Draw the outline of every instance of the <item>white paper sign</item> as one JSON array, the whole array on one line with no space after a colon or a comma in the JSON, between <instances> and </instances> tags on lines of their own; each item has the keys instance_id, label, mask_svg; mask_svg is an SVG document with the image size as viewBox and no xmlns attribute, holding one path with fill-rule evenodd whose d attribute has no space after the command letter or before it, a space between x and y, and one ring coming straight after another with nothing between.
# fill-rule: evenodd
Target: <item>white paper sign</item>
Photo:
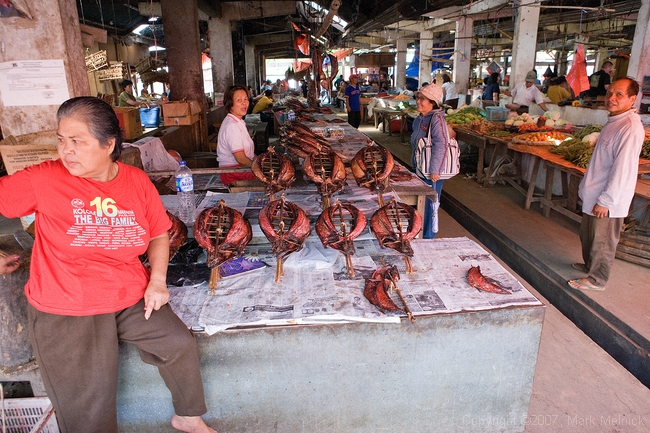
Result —
<instances>
[{"instance_id":1,"label":"white paper sign","mask_svg":"<svg viewBox=\"0 0 650 433\"><path fill-rule=\"evenodd\" d=\"M0 63L0 91L2 100L5 106L59 105L70 98L67 84L64 64L62 59L54 60L37 60L15 61Z\"/></svg>"}]
</instances>

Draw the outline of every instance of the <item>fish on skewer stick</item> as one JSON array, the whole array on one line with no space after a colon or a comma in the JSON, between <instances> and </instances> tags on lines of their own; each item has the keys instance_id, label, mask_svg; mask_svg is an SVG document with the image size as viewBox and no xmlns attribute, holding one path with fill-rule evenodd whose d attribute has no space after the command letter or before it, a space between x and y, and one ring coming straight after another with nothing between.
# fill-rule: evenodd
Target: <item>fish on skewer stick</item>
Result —
<instances>
[{"instance_id":1,"label":"fish on skewer stick","mask_svg":"<svg viewBox=\"0 0 650 433\"><path fill-rule=\"evenodd\" d=\"M414 254L409 242L415 238L422 228L422 218L414 208L408 205L392 199L389 203L377 210L372 216L370 222L370 228L382 247L386 247L399 252L404 255L407 274L414 272L410 259Z\"/></svg>"},{"instance_id":2,"label":"fish on skewer stick","mask_svg":"<svg viewBox=\"0 0 650 433\"><path fill-rule=\"evenodd\" d=\"M318 153L308 155L303 162L303 173L317 185L318 191L322 198L323 209L327 209L330 205L330 198L334 193L343 189L345 185L345 181L347 176L344 163L340 157L330 150L326 150Z\"/></svg>"},{"instance_id":3,"label":"fish on skewer stick","mask_svg":"<svg viewBox=\"0 0 650 433\"><path fill-rule=\"evenodd\" d=\"M211 270L209 286L213 296L220 278L219 266L229 260L241 256L246 246L252 238L252 228L248 220L244 218L240 212L227 206L223 199L217 206L203 210L196 219L194 227L194 236L199 245L207 251L207 265Z\"/></svg>"},{"instance_id":4,"label":"fish on skewer stick","mask_svg":"<svg viewBox=\"0 0 650 433\"><path fill-rule=\"evenodd\" d=\"M394 166L394 159L391 153L383 147L371 142L357 153L350 163L352 173L358 185L364 187L369 188L373 193L377 193L380 207L384 206L383 197L383 193L388 186L390 181L390 176Z\"/></svg>"},{"instance_id":5,"label":"fish on skewer stick","mask_svg":"<svg viewBox=\"0 0 650 433\"><path fill-rule=\"evenodd\" d=\"M355 253L355 249L353 241L362 233L366 226L367 219L359 209L350 204L342 204L337 200L335 205L325 209L319 217L315 225L316 231L324 247L331 247L342 252L345 255L347 276L354 279L355 275L351 259L351 255Z\"/></svg>"},{"instance_id":6,"label":"fish on skewer stick","mask_svg":"<svg viewBox=\"0 0 650 433\"><path fill-rule=\"evenodd\" d=\"M169 260L171 261L174 257L180 248L185 242L187 238L188 229L184 222L167 210L166 212L172 223L172 227L168 230L170 247L169 248Z\"/></svg>"},{"instance_id":7,"label":"fish on skewer stick","mask_svg":"<svg viewBox=\"0 0 650 433\"><path fill-rule=\"evenodd\" d=\"M283 260L292 253L301 250L306 239L311 232L310 222L306 214L301 208L285 199L283 194L279 200L272 201L259 212L259 224L261 229L272 245L272 249L277 261L275 282L279 284L283 273Z\"/></svg>"},{"instance_id":8,"label":"fish on skewer stick","mask_svg":"<svg viewBox=\"0 0 650 433\"><path fill-rule=\"evenodd\" d=\"M401 312L405 312L412 323L416 320L409 308L400 290L397 286L397 282L400 278L399 272L396 266L387 266L385 265L373 272L371 278L366 279L364 289L364 295L370 303L384 312L388 311ZM389 295L394 291L396 292L404 307L403 309L396 304Z\"/></svg>"},{"instance_id":9,"label":"fish on skewer stick","mask_svg":"<svg viewBox=\"0 0 650 433\"><path fill-rule=\"evenodd\" d=\"M274 194L278 192L289 188L295 179L295 170L292 162L290 158L280 153L277 153L273 147L269 147L267 151L255 157L252 162L252 171L256 178L265 184L266 194L273 198Z\"/></svg>"}]
</instances>

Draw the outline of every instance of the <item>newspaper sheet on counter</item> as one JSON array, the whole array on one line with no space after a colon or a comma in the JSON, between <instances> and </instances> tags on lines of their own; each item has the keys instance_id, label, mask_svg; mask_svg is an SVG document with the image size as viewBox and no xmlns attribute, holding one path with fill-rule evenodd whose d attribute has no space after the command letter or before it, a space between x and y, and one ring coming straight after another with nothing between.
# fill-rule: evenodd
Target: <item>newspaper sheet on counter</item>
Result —
<instances>
[{"instance_id":1,"label":"newspaper sheet on counter","mask_svg":"<svg viewBox=\"0 0 650 433\"><path fill-rule=\"evenodd\" d=\"M249 245L246 250L247 257L267 263L267 267L220 280L215 295L211 297L206 280L180 287L170 286L170 304L188 327L211 334L235 327L367 321L393 323L400 322L400 315L392 313L384 314L366 300L363 294L365 279L370 277L373 271L384 264L397 266L401 276L398 285L407 305L414 316L495 309L504 307L542 305L535 297L485 250L468 238L454 238L411 241L415 254L411 261L416 273L406 274L403 257L391 250L381 249L375 239L355 241L356 253L352 258L355 274L354 278L347 278L344 257L339 251L323 248L318 239L311 236L302 250L289 256L284 264L284 275L279 283L274 282L276 261L269 244ZM470 267L480 265L482 274L512 293L498 294L479 291L467 284L466 275Z\"/></svg>"}]
</instances>

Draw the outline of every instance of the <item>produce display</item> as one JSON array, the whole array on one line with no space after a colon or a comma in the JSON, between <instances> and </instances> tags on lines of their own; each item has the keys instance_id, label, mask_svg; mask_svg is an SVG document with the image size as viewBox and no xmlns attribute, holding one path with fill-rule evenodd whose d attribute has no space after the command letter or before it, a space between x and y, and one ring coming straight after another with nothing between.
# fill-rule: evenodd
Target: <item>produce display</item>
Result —
<instances>
[{"instance_id":1,"label":"produce display","mask_svg":"<svg viewBox=\"0 0 650 433\"><path fill-rule=\"evenodd\" d=\"M243 254L244 249L252 238L252 229L248 220L244 218L240 212L227 206L222 199L218 206L205 209L200 213L195 222L194 229L194 236L199 245L207 251L207 265L211 270L209 286L213 296L220 276L218 269L220 265L229 260L238 257Z\"/></svg>"},{"instance_id":2,"label":"produce display","mask_svg":"<svg viewBox=\"0 0 650 433\"><path fill-rule=\"evenodd\" d=\"M392 249L399 252L405 256L406 273L410 273L414 272L410 259L414 254L409 242L415 238L422 228L422 218L418 212L411 206L397 201L393 199L387 204L376 211L372 216L370 222L370 226L371 230L379 242L380 246Z\"/></svg>"},{"instance_id":3,"label":"produce display","mask_svg":"<svg viewBox=\"0 0 650 433\"><path fill-rule=\"evenodd\" d=\"M291 159L283 154L275 152L274 147L269 147L268 151L256 156L252 162L252 171L256 178L265 184L266 195L271 196L278 192L289 188L295 179L295 170Z\"/></svg>"},{"instance_id":4,"label":"produce display","mask_svg":"<svg viewBox=\"0 0 650 433\"><path fill-rule=\"evenodd\" d=\"M591 124L584 127L574 133L572 138L563 142L558 146L550 148L550 152L561 155L568 161L581 168L586 168L591 158L593 151L593 147L602 128L602 125Z\"/></svg>"},{"instance_id":5,"label":"produce display","mask_svg":"<svg viewBox=\"0 0 650 433\"><path fill-rule=\"evenodd\" d=\"M478 120L485 118L485 111L481 109L476 107L467 106L457 110L448 110L446 118L447 123L451 125L456 125L467 124L473 121Z\"/></svg>"},{"instance_id":6,"label":"produce display","mask_svg":"<svg viewBox=\"0 0 650 433\"><path fill-rule=\"evenodd\" d=\"M342 252L345 256L346 260L346 264L347 276L351 278L356 277L353 268L351 258L355 251L353 240L357 238L364 230L367 223L367 219L359 209L350 204L341 204L338 200L335 205L325 209L318 218L315 227L318 236L325 248L330 247Z\"/></svg>"},{"instance_id":7,"label":"produce display","mask_svg":"<svg viewBox=\"0 0 650 433\"><path fill-rule=\"evenodd\" d=\"M640 156L645 159L650 159L650 139L646 139L643 144Z\"/></svg>"},{"instance_id":8,"label":"produce display","mask_svg":"<svg viewBox=\"0 0 650 433\"><path fill-rule=\"evenodd\" d=\"M261 210L259 214L259 224L262 231L272 245L272 249L277 261L275 282L279 284L283 273L283 259L292 253L300 250L311 231L310 223L308 217L302 209L293 203L286 200L283 194L280 200L271 201L268 205Z\"/></svg>"},{"instance_id":9,"label":"produce display","mask_svg":"<svg viewBox=\"0 0 650 433\"><path fill-rule=\"evenodd\" d=\"M500 122L492 122L481 118L459 126L463 128L469 129L480 134L485 135L495 131L501 131L505 130L504 124Z\"/></svg>"},{"instance_id":10,"label":"produce display","mask_svg":"<svg viewBox=\"0 0 650 433\"><path fill-rule=\"evenodd\" d=\"M517 135L513 137L513 142L522 142L526 144L533 145L539 144L540 145L554 144L558 144L572 137L568 134L563 132L556 131L550 130L552 131L546 131L532 132L524 134Z\"/></svg>"}]
</instances>

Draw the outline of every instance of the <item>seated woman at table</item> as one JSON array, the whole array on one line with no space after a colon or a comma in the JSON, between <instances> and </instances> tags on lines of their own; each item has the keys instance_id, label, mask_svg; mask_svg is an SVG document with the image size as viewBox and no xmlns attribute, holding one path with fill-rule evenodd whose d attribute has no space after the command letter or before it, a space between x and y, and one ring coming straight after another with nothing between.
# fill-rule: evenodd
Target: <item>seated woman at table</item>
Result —
<instances>
[{"instance_id":1,"label":"seated woman at table","mask_svg":"<svg viewBox=\"0 0 650 433\"><path fill-rule=\"evenodd\" d=\"M170 421L174 428L187 432L216 433L199 417L207 411L205 402L196 340L187 327L171 309L166 281L171 224L156 189L143 171L118 161L122 146L122 135L115 112L109 104L96 97L77 97L64 102L58 109L58 159L34 165L0 179L0 214L13 218L35 213L37 223L30 265L30 276L25 288L27 302L29 335L46 392L54 407L61 432L115 433L119 430L116 404L121 341L137 346L143 361L156 367L171 392L175 412ZM21 264L15 255L0 261L0 273L12 272ZM147 252L149 268L145 268L138 257Z\"/></svg>"},{"instance_id":2,"label":"seated woman at table","mask_svg":"<svg viewBox=\"0 0 650 433\"><path fill-rule=\"evenodd\" d=\"M551 101L552 103L557 104L563 101L566 101L573 98L573 94L572 90L568 84L565 76L558 76L560 77L551 78L549 81L549 87L547 91L547 96Z\"/></svg>"},{"instance_id":3,"label":"seated woman at table","mask_svg":"<svg viewBox=\"0 0 650 433\"><path fill-rule=\"evenodd\" d=\"M439 202L443 184L440 174L445 158L450 136L455 138L455 131L447 125L444 113L440 106L443 93L442 88L434 84L429 84L421 88L416 94L416 106L420 114L416 117L413 123L413 131L411 137L411 144L413 149L411 165L420 179L435 189ZM432 147L431 157L429 166L433 172L425 175L418 170L415 158L415 150L420 139L429 137L429 129ZM428 239L435 238L433 219L435 214L434 202L427 197L425 207L423 226L423 238Z\"/></svg>"},{"instance_id":4,"label":"seated woman at table","mask_svg":"<svg viewBox=\"0 0 650 433\"><path fill-rule=\"evenodd\" d=\"M217 157L219 168L251 167L254 156L254 143L248 131L244 120L249 104L249 92L247 87L242 85L232 85L226 92L224 98L224 105L227 115L222 122L218 135L217 146ZM235 181L256 179L252 172L220 173L221 182L226 186Z\"/></svg>"}]
</instances>

